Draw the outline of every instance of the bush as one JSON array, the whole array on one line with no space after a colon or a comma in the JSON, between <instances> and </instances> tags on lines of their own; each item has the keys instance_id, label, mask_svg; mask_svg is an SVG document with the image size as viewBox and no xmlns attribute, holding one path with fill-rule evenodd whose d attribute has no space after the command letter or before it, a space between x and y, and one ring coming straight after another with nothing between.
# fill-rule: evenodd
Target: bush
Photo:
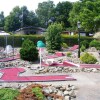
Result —
<instances>
[{"instance_id":1,"label":"bush","mask_svg":"<svg viewBox=\"0 0 100 100\"><path fill-rule=\"evenodd\" d=\"M61 42L62 44L61 34L60 34L62 30L62 25L61 24L53 23L55 24L51 24L47 29L47 33L45 33L46 46L49 53L51 50L61 50Z\"/></svg>"},{"instance_id":2,"label":"bush","mask_svg":"<svg viewBox=\"0 0 100 100\"><path fill-rule=\"evenodd\" d=\"M67 52L67 56L70 57L71 57L72 53L71 52Z\"/></svg>"},{"instance_id":3,"label":"bush","mask_svg":"<svg viewBox=\"0 0 100 100\"><path fill-rule=\"evenodd\" d=\"M19 92L18 90L9 89L5 88L1 88L0 91L0 100L16 100L14 99L18 96Z\"/></svg>"},{"instance_id":4,"label":"bush","mask_svg":"<svg viewBox=\"0 0 100 100\"><path fill-rule=\"evenodd\" d=\"M83 44L80 49L81 49L81 50L83 53L86 48Z\"/></svg>"},{"instance_id":5,"label":"bush","mask_svg":"<svg viewBox=\"0 0 100 100\"><path fill-rule=\"evenodd\" d=\"M36 96L38 100L44 100L45 97L43 93L42 94L42 89L38 87L36 87L32 89L32 91Z\"/></svg>"},{"instance_id":6,"label":"bush","mask_svg":"<svg viewBox=\"0 0 100 100\"><path fill-rule=\"evenodd\" d=\"M87 49L89 46L89 42L86 40L82 41L81 41L80 45L82 46L83 44Z\"/></svg>"},{"instance_id":7,"label":"bush","mask_svg":"<svg viewBox=\"0 0 100 100\"><path fill-rule=\"evenodd\" d=\"M83 63L90 64L94 64L98 61L97 60L95 57L88 53L84 53L80 58Z\"/></svg>"},{"instance_id":8,"label":"bush","mask_svg":"<svg viewBox=\"0 0 100 100\"><path fill-rule=\"evenodd\" d=\"M100 41L94 40L92 41L91 41L89 45L90 47L94 47L98 50L99 49L100 51Z\"/></svg>"},{"instance_id":9,"label":"bush","mask_svg":"<svg viewBox=\"0 0 100 100\"><path fill-rule=\"evenodd\" d=\"M72 46L76 44L78 44L78 36L77 35L69 36L71 35L61 34L63 42L68 44L68 46ZM84 40L88 41L89 44L93 39L92 37L81 36L80 39L81 41L85 41Z\"/></svg>"},{"instance_id":10,"label":"bush","mask_svg":"<svg viewBox=\"0 0 100 100\"><path fill-rule=\"evenodd\" d=\"M68 45L65 43L63 43L60 45L64 48L68 48Z\"/></svg>"},{"instance_id":11,"label":"bush","mask_svg":"<svg viewBox=\"0 0 100 100\"><path fill-rule=\"evenodd\" d=\"M20 52L21 59L29 61L34 61L38 59L38 49L37 51L36 47L32 41L28 39L24 40L24 41L22 45L22 49L21 47Z\"/></svg>"}]
</instances>

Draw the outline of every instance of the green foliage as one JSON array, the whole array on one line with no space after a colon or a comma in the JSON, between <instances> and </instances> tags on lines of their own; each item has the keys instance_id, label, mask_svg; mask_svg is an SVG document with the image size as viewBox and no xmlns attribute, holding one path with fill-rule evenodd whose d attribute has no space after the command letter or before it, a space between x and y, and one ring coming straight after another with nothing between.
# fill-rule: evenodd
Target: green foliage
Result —
<instances>
[{"instance_id":1,"label":"green foliage","mask_svg":"<svg viewBox=\"0 0 100 100\"><path fill-rule=\"evenodd\" d=\"M63 2L59 2L56 7L55 10L56 13L55 14L56 18L56 22L59 22L60 24L62 21L65 27L70 27L70 24L68 20L69 16L69 13L72 9L72 3L67 1Z\"/></svg>"},{"instance_id":2,"label":"green foliage","mask_svg":"<svg viewBox=\"0 0 100 100\"><path fill-rule=\"evenodd\" d=\"M77 22L79 19L79 14L81 10L82 6L80 2L75 2L73 5L73 7L69 14L69 18L68 19L70 22L73 28L76 29L77 27Z\"/></svg>"},{"instance_id":3,"label":"green foliage","mask_svg":"<svg viewBox=\"0 0 100 100\"><path fill-rule=\"evenodd\" d=\"M45 97L42 92L42 89L38 87L34 87L36 88L32 88L32 92L35 94L38 99L39 100L44 100Z\"/></svg>"},{"instance_id":4,"label":"green foliage","mask_svg":"<svg viewBox=\"0 0 100 100\"><path fill-rule=\"evenodd\" d=\"M83 63L90 64L94 64L98 61L97 60L95 57L88 53L84 53L83 56L82 54L80 58Z\"/></svg>"},{"instance_id":5,"label":"green foliage","mask_svg":"<svg viewBox=\"0 0 100 100\"><path fill-rule=\"evenodd\" d=\"M1 12L0 15L0 27L2 27L3 29L4 25L4 18L5 20L4 16L4 12Z\"/></svg>"},{"instance_id":6,"label":"green foliage","mask_svg":"<svg viewBox=\"0 0 100 100\"><path fill-rule=\"evenodd\" d=\"M38 20L34 12L30 11L29 12L26 6L24 6L21 8L18 6L17 6L14 8L13 9L10 14L11 15L8 15L5 19L5 24L4 29L9 32L15 31L20 28L22 27L33 26L33 25L36 26L38 25ZM23 14L22 16L22 12L23 10ZM23 24L22 22L23 20Z\"/></svg>"},{"instance_id":7,"label":"green foliage","mask_svg":"<svg viewBox=\"0 0 100 100\"><path fill-rule=\"evenodd\" d=\"M100 0L84 0L84 2L77 2L73 4L73 8L69 15L69 21L70 21L72 26L74 27L78 26L76 25L78 20L79 21L81 22L82 29L83 29L87 32L92 32L97 31L97 30L100 26L99 22L100 24Z\"/></svg>"},{"instance_id":8,"label":"green foliage","mask_svg":"<svg viewBox=\"0 0 100 100\"><path fill-rule=\"evenodd\" d=\"M39 19L40 25L40 26L45 27L47 26L49 20L54 14L54 6L55 6L53 2L54 1L47 0L49 1L45 1L43 2L38 4L38 8L36 9L36 13Z\"/></svg>"},{"instance_id":9,"label":"green foliage","mask_svg":"<svg viewBox=\"0 0 100 100\"><path fill-rule=\"evenodd\" d=\"M60 45L64 48L68 48L68 45L65 43L63 43Z\"/></svg>"},{"instance_id":10,"label":"green foliage","mask_svg":"<svg viewBox=\"0 0 100 100\"><path fill-rule=\"evenodd\" d=\"M21 59L29 61L34 61L38 59L38 49L37 51L36 47L32 41L28 39L24 40L24 41L22 45L22 49L21 47L20 52Z\"/></svg>"},{"instance_id":11,"label":"green foliage","mask_svg":"<svg viewBox=\"0 0 100 100\"><path fill-rule=\"evenodd\" d=\"M87 49L89 46L89 42L86 40L82 40L84 41L81 41L80 45L84 45Z\"/></svg>"},{"instance_id":12,"label":"green foliage","mask_svg":"<svg viewBox=\"0 0 100 100\"><path fill-rule=\"evenodd\" d=\"M89 45L90 47L94 47L98 50L100 50L100 41L94 40L92 41L91 41Z\"/></svg>"},{"instance_id":13,"label":"green foliage","mask_svg":"<svg viewBox=\"0 0 100 100\"><path fill-rule=\"evenodd\" d=\"M62 44L61 34L60 34L62 30L62 25L60 24L55 23L53 24L52 24L48 27L47 32L45 35L46 45L48 51L50 52L52 50L61 50L61 42Z\"/></svg>"},{"instance_id":14,"label":"green foliage","mask_svg":"<svg viewBox=\"0 0 100 100\"><path fill-rule=\"evenodd\" d=\"M68 46L72 46L76 44L78 44L78 35L75 35L73 36L61 34L61 35L63 42L68 44ZM92 37L88 37L82 36L80 38L81 41L87 40L89 44L93 39ZM88 46L88 45L87 44L87 46Z\"/></svg>"},{"instance_id":15,"label":"green foliage","mask_svg":"<svg viewBox=\"0 0 100 100\"><path fill-rule=\"evenodd\" d=\"M24 39L24 40L28 38L35 43L36 46L37 41L41 40L42 41L45 43L45 36L43 35L16 35L18 36L14 35L14 38L13 37L13 35L9 35L11 36L8 36L7 40L7 44L12 45L13 47L13 39L14 39L14 47L21 47L23 42L23 37ZM62 42L66 43L68 46L72 46L76 44L78 44L78 36L74 36L62 35L61 33ZM5 46L5 40L4 36L0 36L0 46L6 47ZM88 43L92 41L94 39L91 37L87 37L83 36L85 37L81 37L81 41L87 40L88 42Z\"/></svg>"},{"instance_id":16,"label":"green foliage","mask_svg":"<svg viewBox=\"0 0 100 100\"><path fill-rule=\"evenodd\" d=\"M19 92L18 90L9 89L5 88L1 88L0 91L0 100L16 100L14 99L18 96Z\"/></svg>"},{"instance_id":17,"label":"green foliage","mask_svg":"<svg viewBox=\"0 0 100 100\"><path fill-rule=\"evenodd\" d=\"M83 53L86 48L83 44L80 49L81 49L81 50Z\"/></svg>"},{"instance_id":18,"label":"green foliage","mask_svg":"<svg viewBox=\"0 0 100 100\"><path fill-rule=\"evenodd\" d=\"M70 57L71 57L72 53L71 52L67 52L67 56Z\"/></svg>"}]
</instances>

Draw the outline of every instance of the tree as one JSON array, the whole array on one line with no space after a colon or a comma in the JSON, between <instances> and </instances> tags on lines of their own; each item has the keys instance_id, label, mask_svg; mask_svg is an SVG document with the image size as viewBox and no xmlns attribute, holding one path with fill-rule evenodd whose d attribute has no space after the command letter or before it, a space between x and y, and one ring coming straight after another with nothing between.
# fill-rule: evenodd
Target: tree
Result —
<instances>
[{"instance_id":1,"label":"tree","mask_svg":"<svg viewBox=\"0 0 100 100\"><path fill-rule=\"evenodd\" d=\"M69 14L69 19L67 20L69 20L71 25L73 28L77 28L77 22L79 19L79 13L81 12L82 4L79 2L75 2L74 4L73 2L73 7Z\"/></svg>"},{"instance_id":2,"label":"tree","mask_svg":"<svg viewBox=\"0 0 100 100\"><path fill-rule=\"evenodd\" d=\"M46 45L48 52L53 52L55 50L61 50L61 42L62 44L61 35L60 33L62 32L62 25L57 23L53 23L55 24L51 24L47 29L47 33L45 35Z\"/></svg>"},{"instance_id":3,"label":"tree","mask_svg":"<svg viewBox=\"0 0 100 100\"><path fill-rule=\"evenodd\" d=\"M36 47L32 41L28 39L27 39L23 42L22 47L20 50L20 53L21 59L29 61L34 61L38 60L38 49L37 51Z\"/></svg>"},{"instance_id":4,"label":"tree","mask_svg":"<svg viewBox=\"0 0 100 100\"><path fill-rule=\"evenodd\" d=\"M38 4L38 8L36 9L36 13L39 19L40 25L40 26L45 27L47 27L49 19L51 19L51 16L52 18L54 14L53 11L54 13L54 8L55 6L53 2L54 1L48 1L46 2L46 1Z\"/></svg>"},{"instance_id":5,"label":"tree","mask_svg":"<svg viewBox=\"0 0 100 100\"><path fill-rule=\"evenodd\" d=\"M21 15L19 16L20 18L21 23L23 20L23 24L22 27L32 26L35 25L33 26L38 26L38 20L34 12L32 11L28 11L27 7L26 6L22 6L24 7L21 7Z\"/></svg>"},{"instance_id":6,"label":"tree","mask_svg":"<svg viewBox=\"0 0 100 100\"><path fill-rule=\"evenodd\" d=\"M86 1L85 4L84 10L83 8L81 13L80 11L80 20L82 23L82 25L86 32L87 31L92 31L93 33L98 30L98 29L100 26L99 22L100 24L100 1L96 0L91 0L93 1Z\"/></svg>"},{"instance_id":7,"label":"tree","mask_svg":"<svg viewBox=\"0 0 100 100\"><path fill-rule=\"evenodd\" d=\"M97 31L100 26L99 22L100 24L100 1L98 0L81 0L81 2L78 2L74 3L72 11L70 13L69 21L70 21L72 26L74 27L78 26L76 25L77 23L77 21L81 21L81 25L83 29L87 32L93 32Z\"/></svg>"},{"instance_id":8,"label":"tree","mask_svg":"<svg viewBox=\"0 0 100 100\"><path fill-rule=\"evenodd\" d=\"M67 1L65 2L59 2L56 7L55 10L56 14L55 12L56 20L57 22L62 23L60 22L64 23L65 28L66 27L70 27L70 24L68 20L69 16L69 13L72 9L72 3Z\"/></svg>"},{"instance_id":9,"label":"tree","mask_svg":"<svg viewBox=\"0 0 100 100\"><path fill-rule=\"evenodd\" d=\"M20 21L18 17L20 13L20 9L17 5L13 10L14 11L10 12L10 15L5 18L5 26L4 27L5 31L11 32L16 30L20 28Z\"/></svg>"},{"instance_id":10,"label":"tree","mask_svg":"<svg viewBox=\"0 0 100 100\"><path fill-rule=\"evenodd\" d=\"M33 26L38 26L38 19L35 14L34 12L30 11L29 12L26 6L24 6L20 8L18 7L20 6L16 6L10 13L10 15L6 17L5 22L4 30L5 29L7 31L11 32L23 27L31 26L35 25Z\"/></svg>"},{"instance_id":11,"label":"tree","mask_svg":"<svg viewBox=\"0 0 100 100\"><path fill-rule=\"evenodd\" d=\"M4 19L4 13L2 11L0 14L0 27L4 27L4 21L5 17Z\"/></svg>"}]
</instances>

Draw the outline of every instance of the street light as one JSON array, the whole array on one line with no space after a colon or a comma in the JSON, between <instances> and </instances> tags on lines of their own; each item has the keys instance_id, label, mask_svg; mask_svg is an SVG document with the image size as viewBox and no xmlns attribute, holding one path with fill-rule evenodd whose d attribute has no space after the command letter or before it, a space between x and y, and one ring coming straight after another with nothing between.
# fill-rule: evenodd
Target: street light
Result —
<instances>
[{"instance_id":1,"label":"street light","mask_svg":"<svg viewBox=\"0 0 100 100\"><path fill-rule=\"evenodd\" d=\"M78 43L79 47L78 52L78 58L80 58L80 31L79 31L81 27L81 25L80 21L77 22L78 32Z\"/></svg>"}]
</instances>

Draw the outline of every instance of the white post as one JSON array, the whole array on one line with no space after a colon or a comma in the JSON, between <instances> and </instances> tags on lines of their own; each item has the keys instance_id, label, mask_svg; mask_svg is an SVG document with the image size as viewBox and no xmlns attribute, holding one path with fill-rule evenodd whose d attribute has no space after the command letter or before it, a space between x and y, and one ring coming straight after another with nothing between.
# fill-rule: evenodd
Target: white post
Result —
<instances>
[{"instance_id":1,"label":"white post","mask_svg":"<svg viewBox=\"0 0 100 100\"><path fill-rule=\"evenodd\" d=\"M7 42L7 34L6 37L6 47L5 45L6 54L7 56L7 48L6 50Z\"/></svg>"},{"instance_id":2,"label":"white post","mask_svg":"<svg viewBox=\"0 0 100 100\"><path fill-rule=\"evenodd\" d=\"M41 64L41 46L40 49L40 69L42 67Z\"/></svg>"}]
</instances>

